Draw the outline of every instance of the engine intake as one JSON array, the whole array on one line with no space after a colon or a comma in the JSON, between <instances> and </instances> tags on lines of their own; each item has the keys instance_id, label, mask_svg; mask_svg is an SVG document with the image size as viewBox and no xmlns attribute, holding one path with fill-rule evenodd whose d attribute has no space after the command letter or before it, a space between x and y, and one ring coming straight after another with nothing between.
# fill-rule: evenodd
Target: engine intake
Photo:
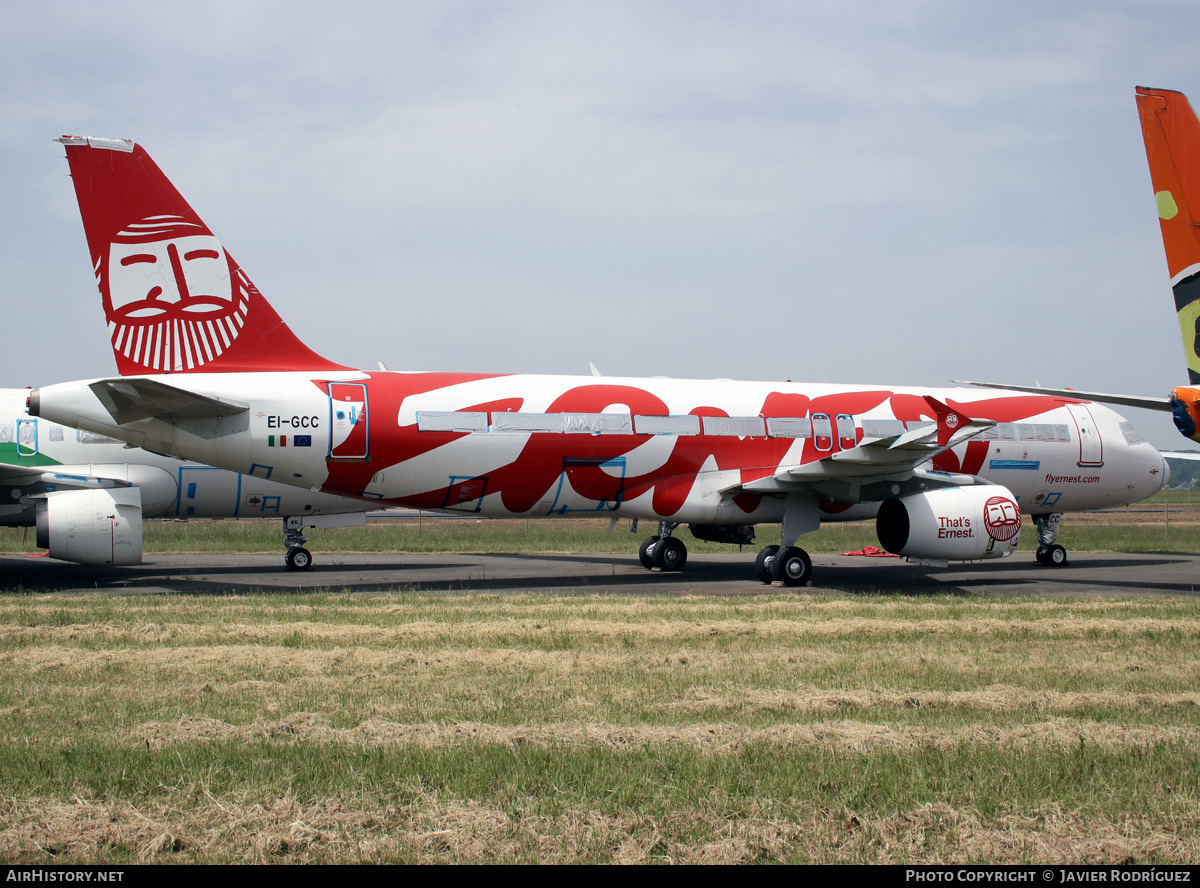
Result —
<instances>
[{"instance_id":1,"label":"engine intake","mask_svg":"<svg viewBox=\"0 0 1200 888\"><path fill-rule=\"evenodd\" d=\"M129 565L141 563L143 552L141 494L137 487L112 489L95 489L50 492L36 508L37 546L49 550L50 557L83 564L102 565Z\"/></svg>"}]
</instances>

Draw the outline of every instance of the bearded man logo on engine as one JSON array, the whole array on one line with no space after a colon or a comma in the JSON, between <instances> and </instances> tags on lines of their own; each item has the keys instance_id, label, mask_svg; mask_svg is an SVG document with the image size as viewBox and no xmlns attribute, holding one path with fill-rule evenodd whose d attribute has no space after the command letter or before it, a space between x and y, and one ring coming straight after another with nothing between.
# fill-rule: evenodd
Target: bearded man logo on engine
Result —
<instances>
[{"instance_id":1,"label":"bearded man logo on engine","mask_svg":"<svg viewBox=\"0 0 1200 888\"><path fill-rule=\"evenodd\" d=\"M221 244L203 224L174 215L158 215L125 225L113 238L106 257L102 256L96 271L114 349L150 374L197 369L227 350L242 331L248 313L250 284L240 269L230 261Z\"/></svg>"},{"instance_id":2,"label":"bearded man logo on engine","mask_svg":"<svg viewBox=\"0 0 1200 888\"><path fill-rule=\"evenodd\" d=\"M985 502L984 517L985 528L990 537L999 541L1006 541L1012 539L1020 532L1021 520L1019 508L1013 500L1000 496L992 496Z\"/></svg>"}]
</instances>

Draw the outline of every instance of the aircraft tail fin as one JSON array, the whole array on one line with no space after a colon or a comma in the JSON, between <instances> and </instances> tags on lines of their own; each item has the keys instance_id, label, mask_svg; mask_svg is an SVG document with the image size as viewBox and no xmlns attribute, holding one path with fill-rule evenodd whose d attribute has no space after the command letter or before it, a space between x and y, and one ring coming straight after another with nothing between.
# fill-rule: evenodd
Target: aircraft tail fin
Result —
<instances>
[{"instance_id":1,"label":"aircraft tail fin","mask_svg":"<svg viewBox=\"0 0 1200 888\"><path fill-rule=\"evenodd\" d=\"M315 354L297 338L141 146L126 140L73 136L57 138L65 147L119 373L125 376L180 372L218 372L345 369Z\"/></svg>"},{"instance_id":2,"label":"aircraft tail fin","mask_svg":"<svg viewBox=\"0 0 1200 888\"><path fill-rule=\"evenodd\" d=\"M1188 365L1189 382L1200 383L1200 229L1197 224L1200 213L1200 124L1185 95L1177 91L1139 87L1135 91L1165 251Z\"/></svg>"}]
</instances>

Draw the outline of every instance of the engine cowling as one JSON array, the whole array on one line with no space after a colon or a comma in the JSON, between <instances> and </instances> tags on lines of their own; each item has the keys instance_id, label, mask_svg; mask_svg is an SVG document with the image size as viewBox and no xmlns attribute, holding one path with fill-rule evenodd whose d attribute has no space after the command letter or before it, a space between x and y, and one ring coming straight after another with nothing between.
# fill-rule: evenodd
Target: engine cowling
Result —
<instances>
[{"instance_id":1,"label":"engine cowling","mask_svg":"<svg viewBox=\"0 0 1200 888\"><path fill-rule=\"evenodd\" d=\"M129 565L141 563L143 547L142 532L141 494L137 487L112 489L95 489L50 492L37 507L37 547L48 549L50 557L83 564L102 565Z\"/></svg>"},{"instance_id":2,"label":"engine cowling","mask_svg":"<svg viewBox=\"0 0 1200 888\"><path fill-rule=\"evenodd\" d=\"M1200 441L1200 389L1190 386L1180 386L1173 389L1170 399L1174 423L1181 434L1194 441Z\"/></svg>"},{"instance_id":3,"label":"engine cowling","mask_svg":"<svg viewBox=\"0 0 1200 888\"><path fill-rule=\"evenodd\" d=\"M877 534L881 545L887 552L912 558L945 561L966 561L1006 557L1014 552L1019 541L1021 517L1016 497L1006 487L992 484L941 489L887 501L881 504L877 518Z\"/></svg>"}]
</instances>

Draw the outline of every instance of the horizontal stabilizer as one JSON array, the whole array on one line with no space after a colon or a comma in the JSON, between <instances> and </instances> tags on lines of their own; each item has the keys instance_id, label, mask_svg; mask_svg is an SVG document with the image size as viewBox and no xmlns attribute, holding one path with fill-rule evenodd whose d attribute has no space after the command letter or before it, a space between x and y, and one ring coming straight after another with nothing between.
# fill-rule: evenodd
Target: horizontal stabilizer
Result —
<instances>
[{"instance_id":1,"label":"horizontal stabilizer","mask_svg":"<svg viewBox=\"0 0 1200 888\"><path fill-rule=\"evenodd\" d=\"M89 386L118 425L123 425L147 419L158 419L178 424L217 419L246 413L250 407L246 404L233 402L198 394L150 379L140 378L104 379Z\"/></svg>"}]
</instances>

